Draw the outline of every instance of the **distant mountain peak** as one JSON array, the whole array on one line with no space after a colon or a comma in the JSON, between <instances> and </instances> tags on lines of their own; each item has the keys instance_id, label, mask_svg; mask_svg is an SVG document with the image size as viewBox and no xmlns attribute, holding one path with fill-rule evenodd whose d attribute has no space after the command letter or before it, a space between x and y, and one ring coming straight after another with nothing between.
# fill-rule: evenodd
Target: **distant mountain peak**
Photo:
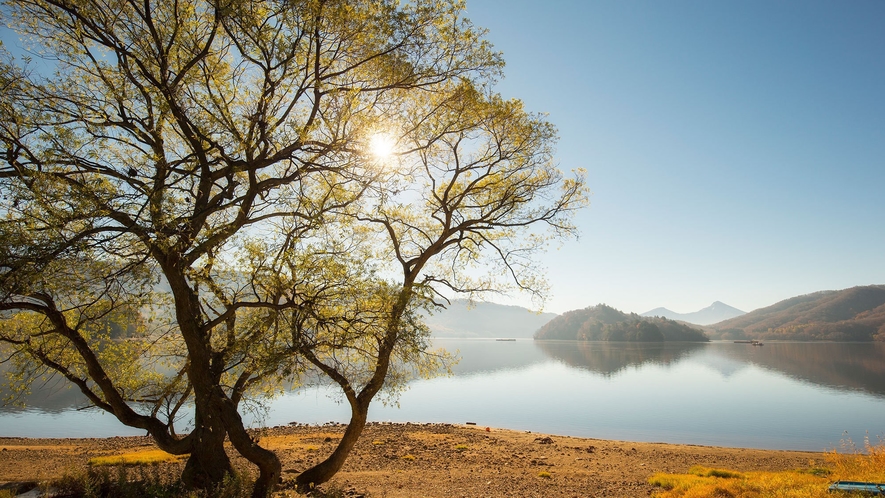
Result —
<instances>
[{"instance_id":1,"label":"distant mountain peak","mask_svg":"<svg viewBox=\"0 0 885 498\"><path fill-rule=\"evenodd\" d=\"M673 312L673 311L663 307L659 307L652 310L640 314L640 316L648 317L655 316L659 316L666 317L670 315L674 315L679 313Z\"/></svg>"},{"instance_id":2,"label":"distant mountain peak","mask_svg":"<svg viewBox=\"0 0 885 498\"><path fill-rule=\"evenodd\" d=\"M676 313L666 308L660 307L641 314L641 316L659 316L673 320L677 320L699 325L708 325L739 316L744 315L745 312L720 301L714 301L711 305L695 312L689 313Z\"/></svg>"}]
</instances>

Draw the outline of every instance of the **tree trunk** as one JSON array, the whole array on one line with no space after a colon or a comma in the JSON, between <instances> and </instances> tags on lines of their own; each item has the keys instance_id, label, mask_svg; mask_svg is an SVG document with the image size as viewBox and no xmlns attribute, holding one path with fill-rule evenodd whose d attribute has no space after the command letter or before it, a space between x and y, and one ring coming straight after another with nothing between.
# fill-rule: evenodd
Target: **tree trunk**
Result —
<instances>
[{"instance_id":1,"label":"tree trunk","mask_svg":"<svg viewBox=\"0 0 885 498\"><path fill-rule=\"evenodd\" d=\"M221 411L214 398L220 382L223 366L214 362L209 334L204 323L198 295L188 284L184 270L178 266L180 262L178 255L159 253L158 258L174 298L176 321L187 348L189 362L187 374L193 388L195 413L192 450L182 475L182 481L187 487L210 490L219 487L227 475L234 472L224 446L227 431Z\"/></svg>"},{"instance_id":2,"label":"tree trunk","mask_svg":"<svg viewBox=\"0 0 885 498\"><path fill-rule=\"evenodd\" d=\"M194 438L191 452L182 474L181 479L185 486L194 489L211 490L218 488L223 482L226 476L233 473L233 468L224 447L226 433L221 423L207 424L205 419L213 417L205 417L198 403L195 418Z\"/></svg>"},{"instance_id":3,"label":"tree trunk","mask_svg":"<svg viewBox=\"0 0 885 498\"><path fill-rule=\"evenodd\" d=\"M254 464L259 467L259 476L253 487L252 498L267 498L275 490L281 479L282 467L280 460L275 453L260 446L253 440L246 430L235 403L222 393L217 396L217 407L227 430L231 442L239 454Z\"/></svg>"},{"instance_id":4,"label":"tree trunk","mask_svg":"<svg viewBox=\"0 0 885 498\"><path fill-rule=\"evenodd\" d=\"M388 318L384 340L380 346L372 377L359 394L355 395L346 377L333 368L322 364L312 353L308 356L309 360L320 368L344 389L346 397L351 407L351 420L341 440L333 453L324 461L302 472L295 480L298 491L304 493L329 480L342 468L347 458L361 435L366 423L369 406L372 400L384 384L389 367L391 355L396 344L403 314L412 298L412 277L407 277Z\"/></svg>"},{"instance_id":5,"label":"tree trunk","mask_svg":"<svg viewBox=\"0 0 885 498\"><path fill-rule=\"evenodd\" d=\"M369 402L362 403L358 402L352 408L352 414L350 422L341 440L333 453L326 459L320 463L306 470L297 476L296 483L298 492L305 493L328 481L341 469L350 453L357 442L366 424Z\"/></svg>"}]
</instances>

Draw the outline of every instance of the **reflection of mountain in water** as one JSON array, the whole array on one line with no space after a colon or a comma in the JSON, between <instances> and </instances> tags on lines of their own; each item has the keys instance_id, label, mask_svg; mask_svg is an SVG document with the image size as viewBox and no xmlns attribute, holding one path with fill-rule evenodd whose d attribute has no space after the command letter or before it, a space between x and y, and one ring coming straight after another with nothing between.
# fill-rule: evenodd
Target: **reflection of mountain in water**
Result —
<instances>
[{"instance_id":1,"label":"reflection of mountain in water","mask_svg":"<svg viewBox=\"0 0 885 498\"><path fill-rule=\"evenodd\" d=\"M746 362L729 357L717 353L715 346L709 346L704 352L693 357L693 361L701 364L712 370L717 372L724 378L729 378L741 371L745 369L750 365Z\"/></svg>"},{"instance_id":2,"label":"reflection of mountain in water","mask_svg":"<svg viewBox=\"0 0 885 498\"><path fill-rule=\"evenodd\" d=\"M767 343L761 347L728 342L714 343L617 343L574 341L536 341L539 348L550 357L572 366L608 376L632 366L639 366L647 363L669 365L688 359L709 366L727 377L751 364L806 382L833 389L860 391L879 396L885 396L885 343L828 343L822 342L782 343Z\"/></svg>"},{"instance_id":3,"label":"reflection of mountain in water","mask_svg":"<svg viewBox=\"0 0 885 498\"><path fill-rule=\"evenodd\" d=\"M435 339L433 347L442 347L452 353L457 351L460 361L452 369L455 375L469 375L481 372L486 372L518 369L545 361L546 357L538 348L532 340L505 341L481 340L457 340Z\"/></svg>"},{"instance_id":4,"label":"reflection of mountain in water","mask_svg":"<svg viewBox=\"0 0 885 498\"><path fill-rule=\"evenodd\" d=\"M648 343L577 341L536 341L540 349L549 356L571 366L610 376L629 367L638 366L648 363L666 366L680 361L692 352L704 347L704 343L681 342Z\"/></svg>"},{"instance_id":5,"label":"reflection of mountain in water","mask_svg":"<svg viewBox=\"0 0 885 498\"><path fill-rule=\"evenodd\" d=\"M77 389L64 379L60 377L54 377L44 384L38 383L32 386L32 390L16 401L24 404L25 409L38 409L45 412L54 413L59 413L76 408L91 406L86 397ZM11 393L5 383L5 371L0 370L0 412L15 412L20 410L21 406L3 406L2 401L7 399Z\"/></svg>"},{"instance_id":6,"label":"reflection of mountain in water","mask_svg":"<svg viewBox=\"0 0 885 498\"><path fill-rule=\"evenodd\" d=\"M455 376L468 376L488 372L518 370L553 359L574 367L609 377L626 369L647 364L668 366L684 361L706 365L727 377L751 364L801 381L834 389L864 392L885 398L885 343L767 343L762 347L726 342L702 343L624 343L577 341L540 341L522 340L511 342L500 342L489 340L435 339L434 346L457 352L462 360L452 368ZM24 399L28 408L57 413L88 405L77 389L65 388L65 382L60 380L42 387L34 386L34 393ZM0 412L17 411L9 407L0 406ZM0 383L0 396L8 394ZM0 377L4 373L0 364Z\"/></svg>"},{"instance_id":7,"label":"reflection of mountain in water","mask_svg":"<svg viewBox=\"0 0 885 498\"><path fill-rule=\"evenodd\" d=\"M861 391L880 396L885 396L885 343L878 342L868 343L774 343L768 342L762 347L756 347L740 344L723 344L721 350L727 356L742 362L751 363L770 370L781 372L795 379L831 388Z\"/></svg>"}]
</instances>

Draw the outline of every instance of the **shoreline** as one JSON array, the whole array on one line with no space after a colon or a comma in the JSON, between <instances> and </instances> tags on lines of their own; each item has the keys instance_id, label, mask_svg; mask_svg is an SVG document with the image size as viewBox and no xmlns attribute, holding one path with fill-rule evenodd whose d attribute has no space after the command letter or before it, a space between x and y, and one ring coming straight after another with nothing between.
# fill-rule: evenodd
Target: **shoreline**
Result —
<instances>
[{"instance_id":1,"label":"shoreline","mask_svg":"<svg viewBox=\"0 0 885 498\"><path fill-rule=\"evenodd\" d=\"M655 472L683 473L695 465L741 471L764 470L787 470L825 465L825 453L787 450L768 450L662 443L616 441L547 434L471 425L430 423L424 424L375 422L368 425L344 467L324 489L339 489L347 496L397 497L506 496L591 496L624 497L649 496L656 488L647 482ZM147 436L118 436L107 438L42 438L0 437L0 482L44 481L87 471L89 458L156 448ZM344 424L281 426L253 431L261 444L277 453L283 465L283 491L277 496L296 496L284 486L299 472L320 461L331 452L344 430ZM178 462L159 465L168 475L176 477L184 463ZM249 463L229 451L236 469L250 469Z\"/></svg>"}]
</instances>

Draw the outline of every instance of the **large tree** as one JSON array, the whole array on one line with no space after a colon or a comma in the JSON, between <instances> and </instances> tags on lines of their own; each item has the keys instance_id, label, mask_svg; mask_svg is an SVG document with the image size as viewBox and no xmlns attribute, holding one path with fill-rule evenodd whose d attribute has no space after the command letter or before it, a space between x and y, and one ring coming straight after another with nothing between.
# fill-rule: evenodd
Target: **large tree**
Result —
<instances>
[{"instance_id":1,"label":"large tree","mask_svg":"<svg viewBox=\"0 0 885 498\"><path fill-rule=\"evenodd\" d=\"M1 166L4 253L0 268L2 318L16 321L1 337L13 355L65 376L96 406L114 414L123 424L147 430L165 451L190 455L183 478L195 486L215 486L231 468L222 444L227 435L237 451L260 467L254 495L265 496L280 477L277 456L256 444L245 430L237 408L249 388L267 378L294 371L293 361L279 362L280 347L270 325L282 311L303 311L312 305L310 276L289 274L272 284L265 264L255 264L254 248L263 245L283 259L297 246L323 254L322 247L300 242L325 238L330 217L347 213L377 183L378 171L367 166L360 151L386 115L429 99L457 80L486 80L499 72L501 60L462 15L463 6L457 1L220 1L139 2L126 0L7 0L2 10L3 20L34 42L33 60L4 58L0 137L5 153ZM146 309L160 287L169 291L172 328L145 331L125 342L103 334L102 324L119 309ZM193 429L184 437L174 431L174 419L187 399L193 402ZM397 298L395 325L409 299ZM314 272L310 267L290 265L301 272Z\"/></svg>"},{"instance_id":2,"label":"large tree","mask_svg":"<svg viewBox=\"0 0 885 498\"><path fill-rule=\"evenodd\" d=\"M300 474L296 480L302 490L326 481L340 469L366 424L370 404L394 371L402 371L403 364L434 365L434 356L425 356L428 331L420 322L419 309L443 304L453 294L482 295L514 288L543 299L544 279L533 255L544 248L546 241L575 234L570 215L586 203L586 189L581 172L568 179L558 170L552 154L556 130L540 116L527 113L519 101L509 101L469 81L459 81L389 118L388 131L392 155L386 160L376 158L374 165L381 170L380 177L348 211L353 233L366 253L363 258L378 261L379 266L371 285L356 285L361 307L351 307L346 315L327 314L311 317L295 312L289 323L293 350L338 383L351 409L350 422L338 446L328 458Z\"/></svg>"}]
</instances>

